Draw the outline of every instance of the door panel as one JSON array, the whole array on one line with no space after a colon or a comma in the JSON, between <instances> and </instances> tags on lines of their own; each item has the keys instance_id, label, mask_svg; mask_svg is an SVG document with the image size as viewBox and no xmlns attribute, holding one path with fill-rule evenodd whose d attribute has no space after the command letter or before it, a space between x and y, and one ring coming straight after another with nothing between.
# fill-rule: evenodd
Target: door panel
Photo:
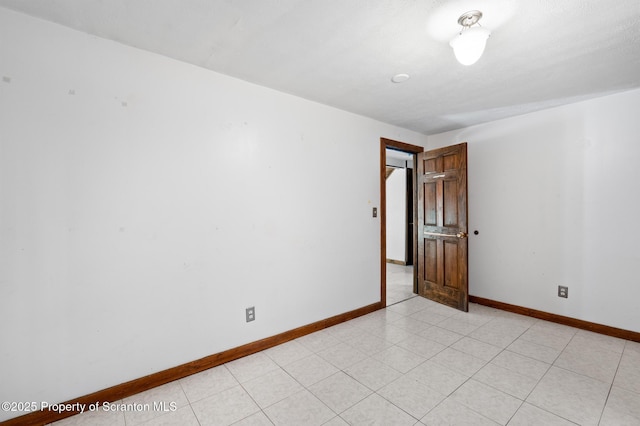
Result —
<instances>
[{"instance_id":1,"label":"door panel","mask_svg":"<svg viewBox=\"0 0 640 426\"><path fill-rule=\"evenodd\" d=\"M459 223L458 216L458 202L457 204L458 185L456 180L445 180L443 183L443 205L444 227L457 227Z\"/></svg>"},{"instance_id":2,"label":"door panel","mask_svg":"<svg viewBox=\"0 0 640 426\"><path fill-rule=\"evenodd\" d=\"M456 145L422 153L417 155L418 213L418 237L421 241L418 245L418 292L422 296L464 311L468 311L468 298L467 195L467 144Z\"/></svg>"},{"instance_id":3,"label":"door panel","mask_svg":"<svg viewBox=\"0 0 640 426\"><path fill-rule=\"evenodd\" d=\"M425 260L425 266L422 270L422 276L424 281L430 281L434 282L438 280L437 273L438 273L437 262L437 241L434 239L423 238L424 250L424 256L420 258Z\"/></svg>"},{"instance_id":4,"label":"door panel","mask_svg":"<svg viewBox=\"0 0 640 426\"><path fill-rule=\"evenodd\" d=\"M426 225L437 226L437 213L435 209L430 209L426 206L436 205L437 199L437 186L436 182L428 182L423 184L424 190L424 203L423 208L425 212L425 217L424 224Z\"/></svg>"}]
</instances>

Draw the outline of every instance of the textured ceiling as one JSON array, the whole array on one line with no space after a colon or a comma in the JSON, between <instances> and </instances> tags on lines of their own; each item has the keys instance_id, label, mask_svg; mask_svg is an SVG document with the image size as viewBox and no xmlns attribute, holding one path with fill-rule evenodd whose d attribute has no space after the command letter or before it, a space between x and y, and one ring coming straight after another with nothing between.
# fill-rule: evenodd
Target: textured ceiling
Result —
<instances>
[{"instance_id":1,"label":"textured ceiling","mask_svg":"<svg viewBox=\"0 0 640 426\"><path fill-rule=\"evenodd\" d=\"M640 87L640 0L236 0L0 0L0 6L19 11L92 34L190 63L255 83L427 134L431 134L625 90ZM470 9L479 9L485 14L480 23L493 31L484 55L474 66L466 67L457 63L447 42L459 29L457 17ZM396 73L407 73L412 77L404 83L394 84L390 80Z\"/></svg>"}]
</instances>

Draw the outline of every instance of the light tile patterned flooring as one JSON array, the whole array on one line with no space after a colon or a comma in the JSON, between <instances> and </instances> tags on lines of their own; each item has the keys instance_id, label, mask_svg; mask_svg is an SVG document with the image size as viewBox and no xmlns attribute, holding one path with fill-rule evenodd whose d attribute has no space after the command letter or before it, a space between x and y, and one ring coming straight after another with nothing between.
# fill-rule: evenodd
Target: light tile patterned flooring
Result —
<instances>
[{"instance_id":1,"label":"light tile patterned flooring","mask_svg":"<svg viewBox=\"0 0 640 426\"><path fill-rule=\"evenodd\" d=\"M413 266L407 266L387 263L386 277L387 301L387 305L391 305L409 298L416 296L413 292Z\"/></svg>"},{"instance_id":2,"label":"light tile patterned flooring","mask_svg":"<svg viewBox=\"0 0 640 426\"><path fill-rule=\"evenodd\" d=\"M182 426L231 425L512 425L640 425L640 344L472 304L469 313L463 313L419 297L414 297L381 310L128 398L123 403L175 403L177 410L165 413L151 410L138 412L117 411L84 414L60 421L55 425L178 425Z\"/></svg>"}]
</instances>

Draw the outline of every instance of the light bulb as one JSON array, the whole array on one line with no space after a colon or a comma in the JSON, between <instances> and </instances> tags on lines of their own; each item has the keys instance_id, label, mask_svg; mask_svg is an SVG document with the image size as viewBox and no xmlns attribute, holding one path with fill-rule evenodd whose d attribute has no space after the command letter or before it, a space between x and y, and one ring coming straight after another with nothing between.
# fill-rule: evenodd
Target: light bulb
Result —
<instances>
[{"instance_id":1,"label":"light bulb","mask_svg":"<svg viewBox=\"0 0 640 426\"><path fill-rule=\"evenodd\" d=\"M464 28L462 32L458 34L455 38L451 40L450 45L453 49L457 60L464 65L471 65L478 61L482 55L486 45L486 42L491 33L488 29L478 26Z\"/></svg>"}]
</instances>

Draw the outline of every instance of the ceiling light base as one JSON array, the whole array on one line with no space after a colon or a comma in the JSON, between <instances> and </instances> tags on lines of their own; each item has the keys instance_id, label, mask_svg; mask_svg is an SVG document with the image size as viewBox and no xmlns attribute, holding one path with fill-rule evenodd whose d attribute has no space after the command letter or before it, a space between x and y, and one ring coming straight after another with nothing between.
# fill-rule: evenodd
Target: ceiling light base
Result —
<instances>
[{"instance_id":1,"label":"ceiling light base","mask_svg":"<svg viewBox=\"0 0 640 426\"><path fill-rule=\"evenodd\" d=\"M460 16L458 20L458 24L464 27L469 27L476 24L480 19L483 15L481 11L476 10L472 10L464 13Z\"/></svg>"}]
</instances>

